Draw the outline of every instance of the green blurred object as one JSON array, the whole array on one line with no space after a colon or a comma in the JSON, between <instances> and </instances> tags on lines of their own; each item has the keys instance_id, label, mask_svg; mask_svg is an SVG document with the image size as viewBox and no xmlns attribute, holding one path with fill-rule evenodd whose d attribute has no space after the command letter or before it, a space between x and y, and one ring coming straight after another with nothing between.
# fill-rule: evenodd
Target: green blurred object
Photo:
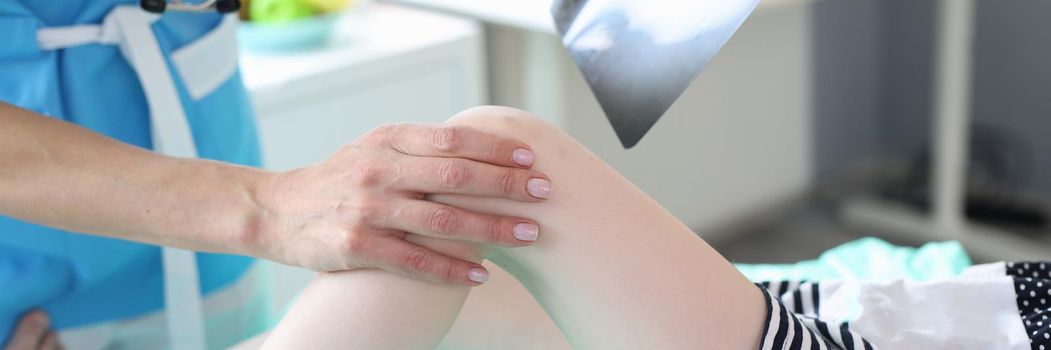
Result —
<instances>
[{"instance_id":1,"label":"green blurred object","mask_svg":"<svg viewBox=\"0 0 1051 350\"><path fill-rule=\"evenodd\" d=\"M308 18L319 11L311 2L304 0L253 0L249 2L249 17L252 22L259 24L278 22L288 22Z\"/></svg>"},{"instance_id":2,"label":"green blurred object","mask_svg":"<svg viewBox=\"0 0 1051 350\"><path fill-rule=\"evenodd\" d=\"M734 264L744 275L753 281L803 280L811 281L834 280L859 280L875 282L882 282L899 279L928 280L957 276L973 263L961 244L957 241L935 242L926 244L918 248L896 246L876 238L867 237L840 245L825 252L815 260L802 261L794 264Z\"/></svg>"},{"instance_id":3,"label":"green blurred object","mask_svg":"<svg viewBox=\"0 0 1051 350\"><path fill-rule=\"evenodd\" d=\"M350 6L353 2L350 0L306 0L321 11L327 13L340 11Z\"/></svg>"},{"instance_id":4,"label":"green blurred object","mask_svg":"<svg viewBox=\"0 0 1051 350\"><path fill-rule=\"evenodd\" d=\"M248 51L260 53L276 53L302 51L322 46L326 41L339 16L338 14L328 14L287 22L257 24L250 22L243 22L239 29L239 37L241 45Z\"/></svg>"}]
</instances>

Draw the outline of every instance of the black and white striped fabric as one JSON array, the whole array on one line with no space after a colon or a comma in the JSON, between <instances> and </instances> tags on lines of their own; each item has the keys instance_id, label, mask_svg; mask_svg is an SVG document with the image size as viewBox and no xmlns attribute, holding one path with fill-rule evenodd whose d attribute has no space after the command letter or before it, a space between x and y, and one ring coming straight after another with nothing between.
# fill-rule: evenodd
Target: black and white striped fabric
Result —
<instances>
[{"instance_id":1,"label":"black and white striped fabric","mask_svg":"<svg viewBox=\"0 0 1051 350\"><path fill-rule=\"evenodd\" d=\"M1016 349L1051 350L1051 262L1022 261L976 265L960 276L945 280L921 282L848 282L838 281L816 282L782 281L757 283L766 300L766 322L760 345L761 350L786 349L794 350L815 349L876 349L882 344L890 348L900 348L904 334L939 349ZM856 300L862 313L850 321L830 322L829 314L842 315L836 308L843 308L845 300ZM934 316L955 321L938 325L920 321L909 324L905 320L930 319L932 310L938 310ZM975 326L986 329L981 336L975 334ZM833 309L822 311L823 305L834 305ZM864 304L877 299L878 305ZM864 291L847 294L847 290Z\"/></svg>"},{"instance_id":2,"label":"black and white striped fabric","mask_svg":"<svg viewBox=\"0 0 1051 350\"><path fill-rule=\"evenodd\" d=\"M844 322L837 325L831 325L817 318L820 301L820 289L816 283L783 281L774 283L767 282L757 283L764 295L767 312L766 323L760 343L760 350L780 350L784 349L799 350L829 350L842 349L847 350L859 349L874 350L872 344L850 328L848 323Z\"/></svg>"}]
</instances>

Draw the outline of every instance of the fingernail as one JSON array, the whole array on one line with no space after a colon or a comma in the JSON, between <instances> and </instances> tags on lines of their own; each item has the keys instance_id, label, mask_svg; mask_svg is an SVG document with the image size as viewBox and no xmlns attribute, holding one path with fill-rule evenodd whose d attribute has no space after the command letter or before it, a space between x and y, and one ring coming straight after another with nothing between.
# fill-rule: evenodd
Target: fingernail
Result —
<instances>
[{"instance_id":1,"label":"fingernail","mask_svg":"<svg viewBox=\"0 0 1051 350\"><path fill-rule=\"evenodd\" d=\"M531 166L534 161L534 154L532 151L522 148L518 148L513 151L512 156L513 162L521 166Z\"/></svg>"},{"instance_id":2,"label":"fingernail","mask_svg":"<svg viewBox=\"0 0 1051 350\"><path fill-rule=\"evenodd\" d=\"M538 198L545 199L549 197L552 191L551 186L551 182L548 180L540 178L534 178L527 181L527 190L529 194L533 196Z\"/></svg>"},{"instance_id":3,"label":"fingernail","mask_svg":"<svg viewBox=\"0 0 1051 350\"><path fill-rule=\"evenodd\" d=\"M526 223L519 223L513 226L513 234L515 238L521 241L531 242L536 240L538 236L538 232L539 228L536 224Z\"/></svg>"},{"instance_id":4,"label":"fingernail","mask_svg":"<svg viewBox=\"0 0 1051 350\"><path fill-rule=\"evenodd\" d=\"M468 272L468 279L475 282L480 283L484 283L488 280L489 276L488 272L486 270L479 268L471 268Z\"/></svg>"}]
</instances>

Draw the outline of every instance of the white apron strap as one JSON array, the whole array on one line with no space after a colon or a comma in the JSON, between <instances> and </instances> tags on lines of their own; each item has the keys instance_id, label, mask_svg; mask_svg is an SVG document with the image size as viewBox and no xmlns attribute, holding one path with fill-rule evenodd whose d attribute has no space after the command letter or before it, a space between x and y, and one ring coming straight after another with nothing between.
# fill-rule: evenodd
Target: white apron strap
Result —
<instances>
[{"instance_id":1,"label":"white apron strap","mask_svg":"<svg viewBox=\"0 0 1051 350\"><path fill-rule=\"evenodd\" d=\"M155 151L170 156L192 158L197 156L194 140L172 77L151 26L159 17L134 6L117 6L108 14L101 25L87 25L59 28L45 28L38 31L38 44L43 49L55 49L91 43L106 44L118 44L125 57L137 74L143 87L150 111L152 139ZM162 251L164 278L165 311L171 347L175 349L205 349L204 322L197 265L194 253L190 251L164 247Z\"/></svg>"}]
</instances>

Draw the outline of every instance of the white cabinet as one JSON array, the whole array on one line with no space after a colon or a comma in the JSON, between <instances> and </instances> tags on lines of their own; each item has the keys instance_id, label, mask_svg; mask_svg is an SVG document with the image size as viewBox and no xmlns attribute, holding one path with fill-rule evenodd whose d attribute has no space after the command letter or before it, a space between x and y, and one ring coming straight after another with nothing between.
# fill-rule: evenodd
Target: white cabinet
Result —
<instances>
[{"instance_id":1,"label":"white cabinet","mask_svg":"<svg viewBox=\"0 0 1051 350\"><path fill-rule=\"evenodd\" d=\"M407 121L422 122L441 122L460 110L486 102L484 44L478 24L472 21L381 3L342 17L326 47L300 53L261 55L247 53L242 56L242 71L256 110L266 168L289 169L322 160L340 146L383 123Z\"/></svg>"}]
</instances>

